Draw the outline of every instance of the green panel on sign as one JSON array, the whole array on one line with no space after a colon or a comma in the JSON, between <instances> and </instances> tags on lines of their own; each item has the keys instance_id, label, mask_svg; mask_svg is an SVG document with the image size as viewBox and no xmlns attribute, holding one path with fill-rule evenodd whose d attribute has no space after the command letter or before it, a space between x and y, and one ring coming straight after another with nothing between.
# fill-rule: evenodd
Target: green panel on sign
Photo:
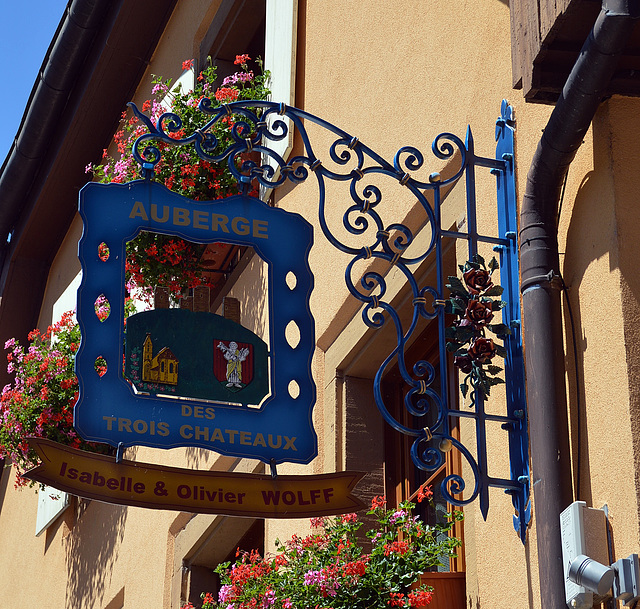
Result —
<instances>
[{"instance_id":1,"label":"green panel on sign","mask_svg":"<svg viewBox=\"0 0 640 609\"><path fill-rule=\"evenodd\" d=\"M125 375L140 392L171 395L235 403L258 405L269 392L268 369L268 348L266 343L251 331L230 320L215 314L203 312L193 312L183 309L160 309L135 314L127 319L125 342Z\"/></svg>"}]
</instances>

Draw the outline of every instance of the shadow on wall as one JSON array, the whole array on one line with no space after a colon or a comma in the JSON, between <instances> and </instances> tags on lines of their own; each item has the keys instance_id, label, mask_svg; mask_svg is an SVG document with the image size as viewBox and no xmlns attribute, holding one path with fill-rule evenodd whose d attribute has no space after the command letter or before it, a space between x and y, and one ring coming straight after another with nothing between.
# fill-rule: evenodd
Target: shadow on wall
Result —
<instances>
[{"instance_id":1,"label":"shadow on wall","mask_svg":"<svg viewBox=\"0 0 640 609\"><path fill-rule=\"evenodd\" d=\"M259 336L268 343L269 339L268 290L269 279L268 275L269 271L266 263L258 255L254 255L243 277L250 277L249 281L239 281L232 289L232 296L238 299L241 304L241 325L247 328Z\"/></svg>"},{"instance_id":2,"label":"shadow on wall","mask_svg":"<svg viewBox=\"0 0 640 609\"><path fill-rule=\"evenodd\" d=\"M0 511L1 513L3 500L5 496L7 491L8 483L9 479L12 474L12 468L7 463L5 459L1 459L0 462Z\"/></svg>"},{"instance_id":3,"label":"shadow on wall","mask_svg":"<svg viewBox=\"0 0 640 609\"><path fill-rule=\"evenodd\" d=\"M640 274L637 269L640 258L640 241L638 234L640 223L640 207L638 203L638 192L640 181L638 143L640 139L640 123L636 118L640 110L640 100L635 98L615 96L606 104L610 114L609 128L612 154L611 167L615 177L616 251L610 266L619 268L620 278L626 373L630 404L620 404L620 415L629 418L623 423L630 426L631 451L633 456L633 474L635 478L636 510L640 511L640 484L638 476L640 469ZM611 467L616 468L615 460L621 452L612 451Z\"/></svg>"},{"instance_id":4,"label":"shadow on wall","mask_svg":"<svg viewBox=\"0 0 640 609\"><path fill-rule=\"evenodd\" d=\"M597 159L594 158L595 171L588 173L581 182L571 214L571 218L566 238L566 252L560 256L561 271L566 287L562 301L565 332L565 368L568 374L568 392L567 396L570 424L574 497L591 503L589 460L584 458L588 454L588 430L584 414L585 410L584 376L585 372L584 357L588 344L582 324L580 305L589 306L579 295L589 265L608 253L611 245L610 230L606 230L613 218L613 201L600 199L599 194L607 177L599 172ZM595 233L593 228L599 224L601 231ZM568 298L572 315L571 319L567 305ZM599 217L599 223L593 221Z\"/></svg>"},{"instance_id":5,"label":"shadow on wall","mask_svg":"<svg viewBox=\"0 0 640 609\"><path fill-rule=\"evenodd\" d=\"M128 508L94 501L79 500L76 524L65 540L67 570L68 574L65 609L81 609L102 604L106 586L111 578L111 570L117 558L120 544L123 537Z\"/></svg>"},{"instance_id":6,"label":"shadow on wall","mask_svg":"<svg viewBox=\"0 0 640 609\"><path fill-rule=\"evenodd\" d=\"M185 454L187 465L187 467L194 469L202 469L209 470L218 456L218 455L209 450L196 447L186 447Z\"/></svg>"},{"instance_id":7,"label":"shadow on wall","mask_svg":"<svg viewBox=\"0 0 640 609\"><path fill-rule=\"evenodd\" d=\"M565 305L566 349L566 368L569 374L569 405L572 434L572 456L575 477L579 455L580 463L579 499L591 502L588 435L584 390L585 374L593 374L594 359L597 355L598 344L587 344L587 333L583 327L581 311L598 311L605 316L618 313L607 303L605 288L611 289L612 295L617 301L617 292L621 292L626 373L629 381L632 435L635 439L634 454L638 466L640 447L638 414L640 409L640 330L637 323L640 298L640 275L637 262L640 257L640 240L636 237L640 220L640 208L637 203L638 169L637 143L640 139L640 123L624 119L637 114L639 101L615 97L602 105L593 122L593 171L585 176L579 188L573 208L563 210L562 214L572 213L566 238L566 253L561 258L561 266L572 309L577 351L577 378L575 370L570 319ZM610 271L619 270L621 283L613 285L612 279L588 272L589 267L604 256L608 256ZM590 369L585 369L585 353L588 346L596 350L589 361ZM580 436L580 455L577 454L578 432ZM578 427L578 403L580 407L580 423Z\"/></svg>"}]
</instances>

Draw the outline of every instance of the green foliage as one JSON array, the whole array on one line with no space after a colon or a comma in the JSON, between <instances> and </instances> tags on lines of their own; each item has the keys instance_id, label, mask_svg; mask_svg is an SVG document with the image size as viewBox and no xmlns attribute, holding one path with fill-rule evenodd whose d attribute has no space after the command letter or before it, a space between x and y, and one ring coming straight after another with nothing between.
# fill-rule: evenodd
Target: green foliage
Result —
<instances>
[{"instance_id":1,"label":"green foliage","mask_svg":"<svg viewBox=\"0 0 640 609\"><path fill-rule=\"evenodd\" d=\"M426 586L415 586L420 575L454 554L461 541L447 535L454 522L462 517L460 513L450 515L447 523L430 527L411 514L415 504L404 502L396 510L386 509L383 497L376 497L368 514L378 522L375 527L365 533L370 545L365 551L359 531L363 524L354 513L338 517L312 519L313 532L305 537L294 536L286 543L276 542L277 554L263 559L257 552L237 554L237 562L221 564L217 569L222 585L217 599L208 593L202 595L204 609L303 609L317 607L343 609L376 609L422 607L430 602L433 592ZM421 489L420 499L431 495L430 489Z\"/></svg>"},{"instance_id":2,"label":"green foliage","mask_svg":"<svg viewBox=\"0 0 640 609\"><path fill-rule=\"evenodd\" d=\"M109 449L108 445L88 443L81 439L73 427L73 410L78 394L78 383L74 369L74 358L80 343L80 329L71 312L66 312L60 321L42 333L35 329L28 335L29 347L25 349L14 337L6 342L8 372L16 374L14 381L3 388L0 404L0 456L9 457L17 469L16 486L24 486L30 482L21 475L38 464L37 454L29 445L26 438L30 436L46 438L65 445L93 452L107 453ZM104 360L99 357L95 364L96 374L103 374L106 369ZM96 304L96 312L99 317L105 312L104 304Z\"/></svg>"},{"instance_id":3,"label":"green foliage","mask_svg":"<svg viewBox=\"0 0 640 609\"><path fill-rule=\"evenodd\" d=\"M228 77L216 88L217 73L209 58L206 68L197 76L193 90L184 92L179 86L172 86L172 80L153 76L151 97L144 102L142 108L156 125L166 111L176 114L182 122L180 128L165 117L160 124L176 141L191 136L211 120L211 116L200 111L197 106L204 97L210 98L216 107L238 100L266 100L270 93L268 88L269 72L263 70L263 63L258 57L252 70L249 55L240 55L235 58L238 71ZM201 285L214 285L216 277L212 277L203 270L200 259L206 247L173 236L142 232L127 244L126 276L127 288L140 290L143 298L149 301L155 286L167 286L176 299L186 289ZM155 167L155 179L171 190L194 200L214 200L237 194L238 184L229 166L229 162L239 169L251 155L244 153L217 164L199 158L194 145L178 146L163 142L154 142L161 154L161 158ZM105 148L102 161L99 165L88 164L86 171L92 173L96 181L104 183L123 183L142 178L141 168L133 157L133 148L137 139L148 131L146 127L131 111L124 111L120 126L114 137L118 153L112 157ZM255 134L237 113L221 117L207 132L215 137L218 143L215 150L208 150L209 155L221 155L234 141L232 134L234 129L241 129L243 139ZM152 160L143 150L152 143L148 140L142 143L141 157ZM193 70L193 59L182 63L183 70ZM249 194L258 195L256 189Z\"/></svg>"}]
</instances>

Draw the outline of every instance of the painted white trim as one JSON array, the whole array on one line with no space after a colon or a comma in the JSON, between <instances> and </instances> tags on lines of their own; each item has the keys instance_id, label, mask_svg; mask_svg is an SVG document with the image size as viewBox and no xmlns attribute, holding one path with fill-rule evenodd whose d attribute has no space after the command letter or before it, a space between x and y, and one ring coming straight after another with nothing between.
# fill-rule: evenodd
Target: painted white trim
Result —
<instances>
[{"instance_id":1,"label":"painted white trim","mask_svg":"<svg viewBox=\"0 0 640 609\"><path fill-rule=\"evenodd\" d=\"M69 495L52 487L46 486L38 491L38 503L35 533L36 537L40 536L66 509L69 505Z\"/></svg>"},{"instance_id":2,"label":"painted white trim","mask_svg":"<svg viewBox=\"0 0 640 609\"><path fill-rule=\"evenodd\" d=\"M171 107L171 104L174 96L173 93L177 88L181 93L185 94L193 90L195 85L195 69L186 70L171 84L169 91L162 100L161 104L167 112Z\"/></svg>"},{"instance_id":3,"label":"painted white trim","mask_svg":"<svg viewBox=\"0 0 640 609\"><path fill-rule=\"evenodd\" d=\"M36 521L35 535L40 536L62 513L69 505L69 497L67 493L58 490L52 487L46 486L38 491L38 503ZM82 276L80 271L52 306L52 317L53 323L59 321L64 313L68 311L75 311L77 298L77 290L80 284Z\"/></svg>"},{"instance_id":4,"label":"painted white trim","mask_svg":"<svg viewBox=\"0 0 640 609\"><path fill-rule=\"evenodd\" d=\"M265 49L265 69L271 72L270 88L271 92L271 100L275 102L283 102L288 105L295 105L295 84L298 4L298 0L266 0ZM278 142L269 142L269 147L279 154L286 160L293 147L293 126L287 117L271 116L269 121L269 125L278 118L284 118L289 129L288 137Z\"/></svg>"}]
</instances>

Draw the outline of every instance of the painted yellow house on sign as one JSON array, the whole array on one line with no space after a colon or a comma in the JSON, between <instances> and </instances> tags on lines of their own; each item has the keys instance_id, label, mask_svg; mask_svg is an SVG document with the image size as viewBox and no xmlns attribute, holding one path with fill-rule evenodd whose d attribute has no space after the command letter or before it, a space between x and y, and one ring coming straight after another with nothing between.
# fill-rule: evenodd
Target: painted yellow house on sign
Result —
<instances>
[{"instance_id":1,"label":"painted yellow house on sign","mask_svg":"<svg viewBox=\"0 0 640 609\"><path fill-rule=\"evenodd\" d=\"M178 384L178 366L179 362L169 347L164 347L153 357L153 346L150 334L147 334L143 348L142 380L148 382L157 382L174 385Z\"/></svg>"}]
</instances>

